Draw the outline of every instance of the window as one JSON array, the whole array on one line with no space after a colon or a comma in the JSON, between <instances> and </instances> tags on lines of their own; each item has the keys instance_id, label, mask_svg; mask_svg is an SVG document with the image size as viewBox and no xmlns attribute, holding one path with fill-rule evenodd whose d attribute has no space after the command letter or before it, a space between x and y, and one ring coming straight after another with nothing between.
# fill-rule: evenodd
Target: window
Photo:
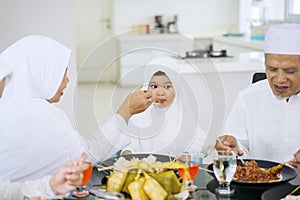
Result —
<instances>
[{"instance_id":1,"label":"window","mask_svg":"<svg viewBox=\"0 0 300 200\"><path fill-rule=\"evenodd\" d=\"M300 0L285 0L285 21L290 22L300 22Z\"/></svg>"}]
</instances>

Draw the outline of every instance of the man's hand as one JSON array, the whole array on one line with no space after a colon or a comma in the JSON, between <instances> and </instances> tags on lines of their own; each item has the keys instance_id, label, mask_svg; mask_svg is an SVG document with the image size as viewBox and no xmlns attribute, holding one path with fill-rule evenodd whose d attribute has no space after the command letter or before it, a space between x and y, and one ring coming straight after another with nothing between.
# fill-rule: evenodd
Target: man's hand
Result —
<instances>
[{"instance_id":1,"label":"man's hand","mask_svg":"<svg viewBox=\"0 0 300 200\"><path fill-rule=\"evenodd\" d=\"M152 103L153 100L151 99L152 95L152 92L148 91L147 92L141 91L135 91L127 96L127 97L120 107L117 112L119 114L123 117L125 121L128 121L131 116L138 113L142 112L148 108Z\"/></svg>"},{"instance_id":2,"label":"man's hand","mask_svg":"<svg viewBox=\"0 0 300 200\"><path fill-rule=\"evenodd\" d=\"M298 169L298 177L300 180L300 148L295 154L294 152L294 157L289 163L289 164Z\"/></svg>"},{"instance_id":3,"label":"man's hand","mask_svg":"<svg viewBox=\"0 0 300 200\"><path fill-rule=\"evenodd\" d=\"M225 135L220 137L219 137L216 142L215 146L216 150L232 150L239 156L241 156L245 153L242 150L238 149L238 145L237 140L236 138L230 135Z\"/></svg>"},{"instance_id":4,"label":"man's hand","mask_svg":"<svg viewBox=\"0 0 300 200\"><path fill-rule=\"evenodd\" d=\"M125 150L122 154L123 155L129 155L133 153L129 150Z\"/></svg>"}]
</instances>

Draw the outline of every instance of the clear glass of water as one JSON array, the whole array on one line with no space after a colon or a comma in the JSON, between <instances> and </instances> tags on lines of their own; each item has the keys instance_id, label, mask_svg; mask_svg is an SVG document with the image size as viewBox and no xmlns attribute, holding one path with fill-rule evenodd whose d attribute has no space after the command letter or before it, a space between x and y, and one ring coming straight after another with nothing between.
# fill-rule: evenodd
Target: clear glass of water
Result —
<instances>
[{"instance_id":1,"label":"clear glass of water","mask_svg":"<svg viewBox=\"0 0 300 200\"><path fill-rule=\"evenodd\" d=\"M229 196L233 194L234 190L230 188L230 184L235 173L237 165L236 155L233 151L227 150L219 150L221 151L217 151L213 161L213 169L215 176L219 182L219 186L220 187L216 188L216 193L222 196Z\"/></svg>"}]
</instances>

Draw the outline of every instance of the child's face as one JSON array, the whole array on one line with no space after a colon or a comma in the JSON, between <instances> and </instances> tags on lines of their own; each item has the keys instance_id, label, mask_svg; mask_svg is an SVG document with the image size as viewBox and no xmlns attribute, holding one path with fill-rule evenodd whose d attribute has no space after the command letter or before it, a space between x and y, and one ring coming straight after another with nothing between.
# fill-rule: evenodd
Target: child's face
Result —
<instances>
[{"instance_id":1,"label":"child's face","mask_svg":"<svg viewBox=\"0 0 300 200\"><path fill-rule=\"evenodd\" d=\"M148 90L152 92L152 98L154 102L158 103L157 106L163 108L165 108L172 104L173 101L175 97L175 92L172 84L170 80L167 76L163 75L158 75L160 76L153 76L149 83Z\"/></svg>"}]
</instances>

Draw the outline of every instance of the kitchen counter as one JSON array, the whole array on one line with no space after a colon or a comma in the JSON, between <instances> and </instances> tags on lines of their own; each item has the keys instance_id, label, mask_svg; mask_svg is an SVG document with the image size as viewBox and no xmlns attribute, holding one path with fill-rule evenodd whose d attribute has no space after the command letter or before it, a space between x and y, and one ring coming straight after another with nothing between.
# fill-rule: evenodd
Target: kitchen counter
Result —
<instances>
[{"instance_id":1,"label":"kitchen counter","mask_svg":"<svg viewBox=\"0 0 300 200\"><path fill-rule=\"evenodd\" d=\"M213 40L215 42L220 42L231 45L246 48L251 49L255 51L264 51L264 41L250 39L250 38L246 36L242 37L236 37L230 36L226 37L222 36L216 36L218 37L214 37Z\"/></svg>"},{"instance_id":2,"label":"kitchen counter","mask_svg":"<svg viewBox=\"0 0 300 200\"><path fill-rule=\"evenodd\" d=\"M190 74L199 72L208 73L221 72L219 73L234 72L245 72L264 71L264 54L261 52L245 52L241 53L235 53L232 57L210 58L201 58L197 59L193 58L191 59L179 60L178 63L181 68L182 74Z\"/></svg>"},{"instance_id":3,"label":"kitchen counter","mask_svg":"<svg viewBox=\"0 0 300 200\"><path fill-rule=\"evenodd\" d=\"M149 41L166 40L172 40L177 39L181 37L184 37L184 35L180 34L138 34L126 33L128 34L123 34L119 36L118 35L118 40L121 41L127 41L125 42L132 41L130 42L135 41L133 42L140 41Z\"/></svg>"}]
</instances>

